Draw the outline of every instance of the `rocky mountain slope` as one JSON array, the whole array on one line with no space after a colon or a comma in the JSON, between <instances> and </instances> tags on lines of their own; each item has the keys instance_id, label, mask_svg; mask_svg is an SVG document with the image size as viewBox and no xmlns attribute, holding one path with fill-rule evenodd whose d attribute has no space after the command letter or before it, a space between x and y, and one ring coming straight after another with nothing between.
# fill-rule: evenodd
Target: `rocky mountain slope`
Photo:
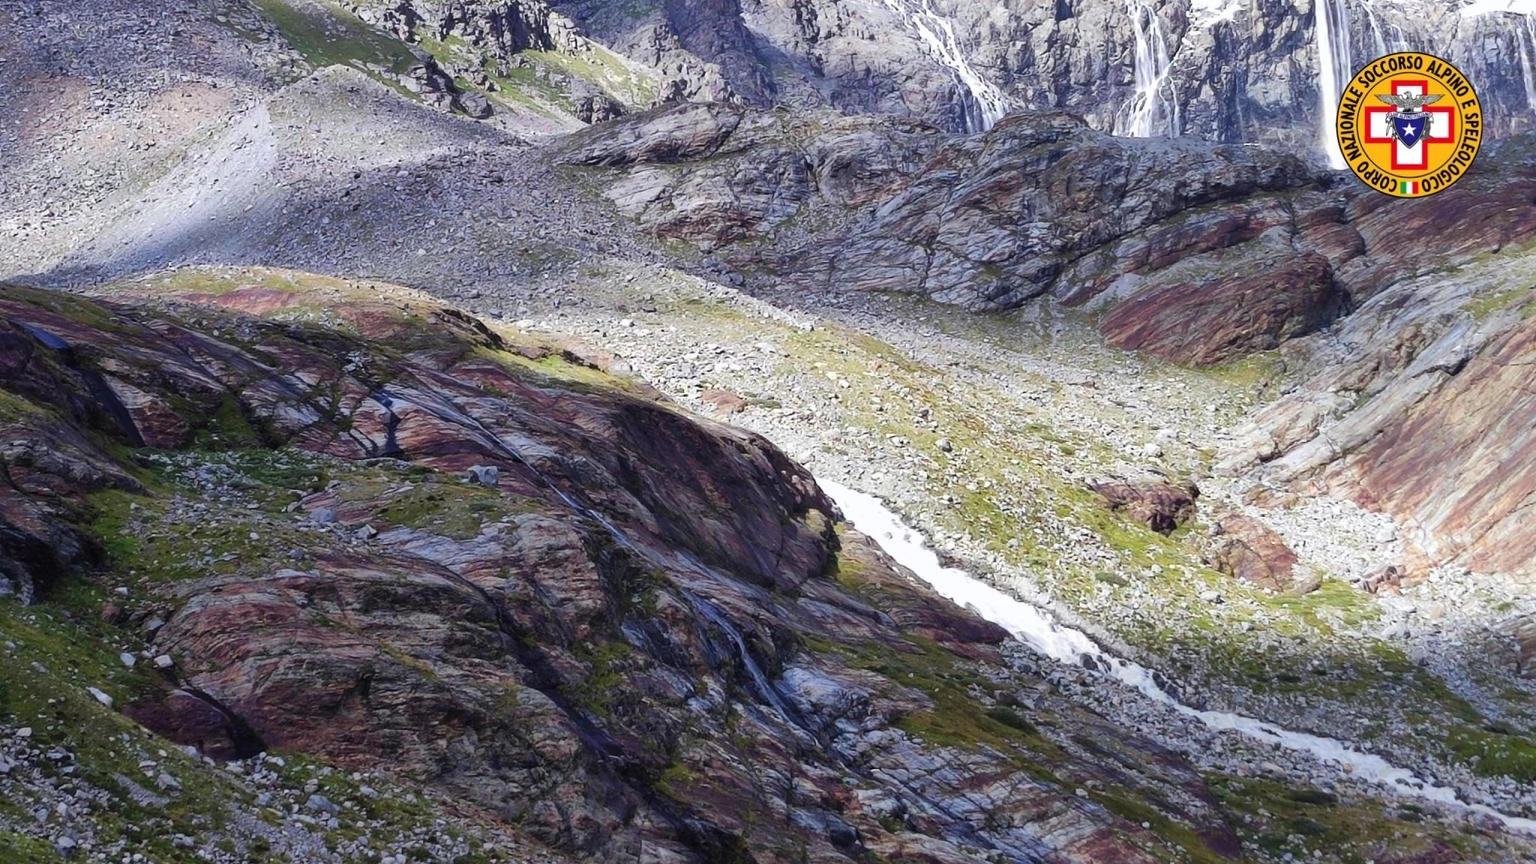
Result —
<instances>
[{"instance_id":1,"label":"rocky mountain slope","mask_svg":"<svg viewBox=\"0 0 1536 864\"><path fill-rule=\"evenodd\" d=\"M1010 660L999 630L925 593L839 518L807 474L761 438L697 421L556 348L526 342L407 295L280 272L159 278L113 288L110 306L13 288L5 291L6 511L7 586L50 610L64 603L124 650L124 668L73 667L102 702L208 757L247 760L269 751L319 756L344 771L380 769L478 810L494 829L602 860L855 860L872 855L929 860L1158 860L1171 849L1223 859L1239 848L1206 781L1169 754L1075 708ZM92 796L113 797L139 788L86 757L92 727L43 726L48 710L25 672L5 679L6 711L82 768ZM165 858L252 854L289 834L205 826ZM88 851L93 859L132 849L132 836L11 819L8 830ZM344 855L334 800L310 797L283 825ZM174 778L136 800L154 813L185 797ZM9 800L22 802L42 780L7 777ZM91 588L67 574L77 564L97 568ZM52 635L35 617L31 626L8 638Z\"/></svg>"},{"instance_id":2,"label":"rocky mountain slope","mask_svg":"<svg viewBox=\"0 0 1536 864\"><path fill-rule=\"evenodd\" d=\"M1523 144L1489 154L1486 167L1443 196L1398 204L1271 151L1190 141L1143 143L1107 136L1066 115L1016 115L982 136L954 141L906 123L827 116L765 117L725 108L691 106L638 114L578 138L567 162L623 168L605 192L618 208L655 232L711 247L774 235L773 247L725 253L741 267L763 269L813 291L911 292L978 311L1010 310L1044 294L1063 304L1105 310L1101 325L1110 342L1184 363L1209 364L1260 351L1316 329L1398 280L1429 267L1455 266L1531 238L1536 226L1529 204L1536 192L1536 175Z\"/></svg>"},{"instance_id":3,"label":"rocky mountain slope","mask_svg":"<svg viewBox=\"0 0 1536 864\"><path fill-rule=\"evenodd\" d=\"M1327 155L1325 131L1344 82L1373 59L1398 50L1426 51L1448 58L1468 75L1483 96L1491 135L1530 131L1535 111L1536 35L1531 9L1516 2L1318 0L1307 4L1173 0L1131 3L943 0L790 0L607 4L578 2L476 3L364 3L355 8L361 17L425 45L453 42L449 70L483 79L482 64L551 63L549 52L577 59L593 70L578 88L633 108L677 100L832 108L845 113L902 115L952 131L983 131L1009 111L1070 111L1101 131L1144 137L1186 135L1228 142L1259 142L1316 158ZM651 83L639 90L625 85L626 75L611 73L629 64Z\"/></svg>"},{"instance_id":4,"label":"rocky mountain slope","mask_svg":"<svg viewBox=\"0 0 1536 864\"><path fill-rule=\"evenodd\" d=\"M1524 572L1531 565L1514 530L1533 487L1505 467L1513 432L1491 438L1486 456L1470 444L1487 430L1472 420L1459 440L1438 433L1453 413L1488 416L1519 430L1530 415L1522 313L1529 271L1505 263L1536 236L1536 174L1526 145L1514 142L1491 153L1480 170L1443 196L1395 203L1270 152L1185 141L1130 145L1062 115L1010 117L983 136L951 142L920 126L829 117L768 118L725 108L683 107L639 114L575 139L566 161L609 169L605 195L652 231L721 250L735 266L823 294L852 291L917 293L980 312L1015 308L1043 295L1068 307L1088 307L1108 343L1185 364L1209 365L1235 361L1323 330L1328 333L1292 348L1320 376L1303 397L1288 398L1255 421L1265 442L1246 452L1249 463L1292 452L1262 472L1271 482L1293 482L1341 459L1380 467L1335 470L1329 487L1410 519L1426 560L1448 561L1477 543L1502 552L1470 559L1482 569ZM1445 475L1420 470L1442 458L1483 462ZM1467 271L1453 285L1423 272L1457 266ZM1350 418L1318 434L1325 417L1345 414ZM1495 489L1477 482L1477 474L1500 475ZM1429 482L1419 499L1403 490L1417 482ZM1225 467L1239 471L1246 459L1233 453ZM1435 374L1453 380L1443 393Z\"/></svg>"},{"instance_id":5,"label":"rocky mountain slope","mask_svg":"<svg viewBox=\"0 0 1536 864\"><path fill-rule=\"evenodd\" d=\"M1527 841L1469 810L1397 796L1325 758L1197 723L1090 667L1060 664L927 593L838 520L806 471L882 496L946 556L1144 666L1185 703L1330 737L1511 816L1536 815L1528 506L1531 162L1519 140L1485 151L1478 173L1428 202L1387 202L1277 149L1104 135L1107 114L994 116L991 90L901 52L939 50L949 9L927 5L928 34L885 26L919 8L832 6L815 13L823 69L754 35L794 12L764 5L331 4L215 1L169 5L0 2L0 142L2 277L94 297L7 288L6 466L4 579L34 606L4 600L5 681L3 841L22 861L152 851L160 860L413 859L796 860L1525 860ZM684 416L678 404L761 432L774 442ZM190 757L118 710L220 762Z\"/></svg>"}]
</instances>

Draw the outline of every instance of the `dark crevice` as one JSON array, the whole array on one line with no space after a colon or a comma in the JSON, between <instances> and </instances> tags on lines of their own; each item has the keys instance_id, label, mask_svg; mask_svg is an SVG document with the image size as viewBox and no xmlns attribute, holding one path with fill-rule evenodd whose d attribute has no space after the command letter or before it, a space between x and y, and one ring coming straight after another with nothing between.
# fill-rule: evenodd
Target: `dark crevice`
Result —
<instances>
[{"instance_id":1,"label":"dark crevice","mask_svg":"<svg viewBox=\"0 0 1536 864\"><path fill-rule=\"evenodd\" d=\"M176 684L181 690L196 698L215 710L223 717L231 748L228 758L236 760L249 758L267 750L267 745L246 720L215 697L188 681L180 681Z\"/></svg>"}]
</instances>

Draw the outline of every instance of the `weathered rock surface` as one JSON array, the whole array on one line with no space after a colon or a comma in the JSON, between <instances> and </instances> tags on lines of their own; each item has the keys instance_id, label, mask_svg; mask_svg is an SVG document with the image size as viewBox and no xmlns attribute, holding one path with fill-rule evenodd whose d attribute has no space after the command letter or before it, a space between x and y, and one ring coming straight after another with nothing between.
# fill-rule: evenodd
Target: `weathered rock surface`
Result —
<instances>
[{"instance_id":1,"label":"weathered rock surface","mask_svg":"<svg viewBox=\"0 0 1536 864\"><path fill-rule=\"evenodd\" d=\"M758 113L724 106L690 105L647 111L574 137L562 159L575 165L628 166L623 176L610 184L605 194L624 213L657 234L712 247L763 236L788 221L829 204L838 209L861 206L884 198L903 188L905 177L918 169L940 139L937 129L923 125L870 118L843 118L822 112L804 116Z\"/></svg>"},{"instance_id":2,"label":"weathered rock surface","mask_svg":"<svg viewBox=\"0 0 1536 864\"><path fill-rule=\"evenodd\" d=\"M1304 253L1273 264L1272 269L1260 266L1256 275L1211 276L1205 283L1156 285L1133 294L1128 300L1114 305L1102 320L1103 331L1112 344L1184 363L1205 365L1278 347L1283 341L1315 331L1331 322L1342 303L1326 258L1316 253Z\"/></svg>"},{"instance_id":3,"label":"weathered rock surface","mask_svg":"<svg viewBox=\"0 0 1536 864\"><path fill-rule=\"evenodd\" d=\"M1479 88L1494 137L1531 130L1529 15L1483 7L1463 10L1457 0L1427 3L1254 4L1173 0L1146 3L947 0L783 0L638 3L618 7L589 0L449 3L413 0L401 4L362 3L358 14L407 39L423 28L437 38L458 37L503 59L528 48L565 51L578 58L600 44L657 75L659 99L832 108L848 114L883 114L913 118L950 131L982 131L1001 111L1071 111L1102 132L1264 143L1294 153L1322 157L1323 66L1316 9L1336 8L1337 64L1345 78L1377 57L1398 50L1428 51L1456 62ZM1154 91L1138 92L1137 62L1159 81Z\"/></svg>"},{"instance_id":4,"label":"weathered rock surface","mask_svg":"<svg viewBox=\"0 0 1536 864\"><path fill-rule=\"evenodd\" d=\"M1385 287L1432 267L1456 266L1536 235L1536 211L1524 204L1536 193L1536 174L1520 147L1491 148L1476 171L1447 193L1420 200L1394 200L1314 172L1298 160L1260 149L1183 141L1137 141L1104 135L1065 115L1011 116L982 137L945 141L933 128L878 119L809 114L792 118L716 106L687 106L646 112L577 137L563 158L578 165L623 166L606 184L608 197L646 229L711 248L772 238L775 242L725 252L727 259L813 290L914 292L976 311L1009 310L1044 294L1061 303L1104 311L1098 323L1110 342L1188 364L1209 365L1270 349L1323 328ZM1435 244L1413 240L1433 233Z\"/></svg>"},{"instance_id":5,"label":"weathered rock surface","mask_svg":"<svg viewBox=\"0 0 1536 864\"><path fill-rule=\"evenodd\" d=\"M1315 579L1301 579L1296 571L1298 558L1277 533L1258 519L1238 513L1228 513L1217 519L1213 527L1213 539L1207 556L1212 566L1224 574L1271 591L1305 593L1319 587Z\"/></svg>"},{"instance_id":6,"label":"weathered rock surface","mask_svg":"<svg viewBox=\"0 0 1536 864\"><path fill-rule=\"evenodd\" d=\"M1006 659L1001 630L922 591L863 538L844 528L810 476L760 437L692 419L543 345L513 340L459 314L369 286L323 282L300 294L224 277L179 280L170 297L154 280L114 287L110 306L9 289L0 298L7 324L5 439L76 428L87 446L50 476L82 476L119 462L97 442L139 447L155 493L131 486L89 505L123 532L103 561L106 571L181 575L148 588L157 619L145 656L168 656L167 683L126 710L166 735L224 759L276 747L319 755L350 768L383 768L409 775L549 845L597 860L632 860L640 848L676 861L799 860L799 848L826 862L907 853L945 862L1001 860L1151 861L1168 842L1077 794L1084 785L1146 800L1198 833L1200 847L1228 856L1237 849L1200 777L1176 758L1074 708ZM16 485L0 500L81 505L80 489ZM170 406L184 423L161 420Z\"/></svg>"},{"instance_id":7,"label":"weathered rock surface","mask_svg":"<svg viewBox=\"0 0 1536 864\"><path fill-rule=\"evenodd\" d=\"M1469 177L1466 186L1412 207L1366 209L1357 201L1362 238L1397 252L1376 264L1391 274L1355 296L1365 300L1327 334L1298 341L1286 352L1298 366L1300 385L1252 418L1220 466L1230 472L1253 470L1268 480L1342 494L1395 517L1416 557L1403 563L1408 575L1421 575L1429 565L1459 562L1474 569L1524 573L1531 567L1529 520L1523 517L1536 492L1527 451L1530 440L1533 337L1530 315L1532 271L1530 244L1517 242L1531 211L1513 202L1531 194L1528 154L1508 146L1501 155L1512 170L1498 189L1494 177ZM1451 260L1463 264L1454 280L1403 265L1415 252L1397 233L1429 229L1431 217L1443 220ZM1366 273L1371 265L1358 260L1343 272ZM1392 229L1382 210L1397 213Z\"/></svg>"},{"instance_id":8,"label":"weathered rock surface","mask_svg":"<svg viewBox=\"0 0 1536 864\"><path fill-rule=\"evenodd\" d=\"M1107 482L1093 485L1092 490L1102 496L1110 509L1123 512L1131 518L1162 534L1169 534L1193 517L1199 492L1193 484L1180 485L1150 482Z\"/></svg>"}]
</instances>

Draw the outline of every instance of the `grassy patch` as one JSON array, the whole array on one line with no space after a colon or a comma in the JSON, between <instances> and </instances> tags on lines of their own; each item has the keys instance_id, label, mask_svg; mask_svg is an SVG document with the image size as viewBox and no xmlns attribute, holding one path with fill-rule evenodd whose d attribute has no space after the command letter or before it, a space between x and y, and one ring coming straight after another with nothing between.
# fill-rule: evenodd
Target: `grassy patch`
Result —
<instances>
[{"instance_id":1,"label":"grassy patch","mask_svg":"<svg viewBox=\"0 0 1536 864\"><path fill-rule=\"evenodd\" d=\"M232 394L226 392L198 432L195 439L195 446L201 449L243 449L261 447L263 437L244 413L238 402Z\"/></svg>"},{"instance_id":2,"label":"grassy patch","mask_svg":"<svg viewBox=\"0 0 1536 864\"><path fill-rule=\"evenodd\" d=\"M262 12L281 32L290 45L314 66L347 65L378 77L382 71L400 75L417 62L404 45L342 10L321 0L313 2L289 2L285 0L254 0ZM387 83L398 87L398 82L388 79Z\"/></svg>"},{"instance_id":3,"label":"grassy patch","mask_svg":"<svg viewBox=\"0 0 1536 864\"><path fill-rule=\"evenodd\" d=\"M186 267L164 274L140 279L128 284L150 288L169 294L199 294L222 296L239 289L256 288L286 293L297 293L319 288L345 289L348 283L333 278L265 268L245 268L235 269Z\"/></svg>"},{"instance_id":4,"label":"grassy patch","mask_svg":"<svg viewBox=\"0 0 1536 864\"><path fill-rule=\"evenodd\" d=\"M1003 686L976 671L972 664L929 639L911 635L899 646L857 641L835 642L808 638L806 646L818 653L839 656L849 667L875 672L899 685L921 691L933 701L932 708L896 718L893 725L933 745L969 750L987 747L1005 755L1016 756L1036 767L1035 751L1056 752L1056 747L1040 735L1034 724L1014 708L996 703L1006 694Z\"/></svg>"},{"instance_id":5,"label":"grassy patch","mask_svg":"<svg viewBox=\"0 0 1536 864\"><path fill-rule=\"evenodd\" d=\"M1246 356L1205 367L1199 370L1199 374L1219 381L1242 392L1256 394L1265 392L1284 375L1285 365L1276 351L1270 351Z\"/></svg>"},{"instance_id":6,"label":"grassy patch","mask_svg":"<svg viewBox=\"0 0 1536 864\"><path fill-rule=\"evenodd\" d=\"M1168 860L1179 860L1202 864L1227 864L1231 860L1212 851L1193 829L1169 818L1156 808L1145 803L1111 792L1092 792L1090 797L1111 812L1132 824L1143 825L1159 837L1177 846L1184 853L1182 857Z\"/></svg>"},{"instance_id":7,"label":"grassy patch","mask_svg":"<svg viewBox=\"0 0 1536 864\"><path fill-rule=\"evenodd\" d=\"M0 600L0 633L11 645L0 668L0 713L10 725L33 728L32 745L69 754L65 760L39 762L63 781L62 768L73 765L75 777L109 793L110 805L91 809L90 818L102 842L121 840L155 860L175 863L199 861L194 851L174 848L169 840L175 832L195 836L223 825L229 803L245 801L249 793L206 772L201 763L160 741L126 718L98 703L84 688L96 687L122 705L157 685L142 663L130 670L118 660L118 651L136 646L139 637L101 623L102 591L83 577L69 577L47 593L37 607L22 608L11 600ZM177 790L161 790L165 803L135 801L119 777L156 790L154 778L163 773L177 781ZM154 764L153 769L140 768L141 761Z\"/></svg>"},{"instance_id":8,"label":"grassy patch","mask_svg":"<svg viewBox=\"0 0 1536 864\"><path fill-rule=\"evenodd\" d=\"M1225 811L1240 817L1230 820L1244 840L1277 857L1289 854L1297 860L1309 859L1313 850L1321 850L1328 860L1358 864L1387 857L1400 861L1435 849L1459 854L1436 860L1500 860L1489 852L1497 848L1492 837L1456 824L1436 825L1425 823L1415 807L1372 800L1342 801L1330 793L1265 779L1218 776L1206 778Z\"/></svg>"},{"instance_id":9,"label":"grassy patch","mask_svg":"<svg viewBox=\"0 0 1536 864\"><path fill-rule=\"evenodd\" d=\"M399 475L383 474L346 481L337 491L343 501L375 501L380 502L370 521L379 527L386 523L423 531L463 541L477 536L486 523L539 509L537 503L508 495L494 488L455 482L438 482L400 483Z\"/></svg>"},{"instance_id":10,"label":"grassy patch","mask_svg":"<svg viewBox=\"0 0 1536 864\"><path fill-rule=\"evenodd\" d=\"M1463 725L1452 729L1446 736L1446 745L1459 759L1470 764L1475 774L1490 777L1509 777L1523 783L1536 783L1536 744L1529 737L1506 731L1497 731L1493 728Z\"/></svg>"},{"instance_id":11,"label":"grassy patch","mask_svg":"<svg viewBox=\"0 0 1536 864\"><path fill-rule=\"evenodd\" d=\"M581 644L574 646L573 650L577 657L587 664L590 670L587 678L571 688L571 696L590 713L598 717L607 718L612 716L614 698L623 695L621 687L624 681L623 668L635 652L627 643L615 641L593 644Z\"/></svg>"},{"instance_id":12,"label":"grassy patch","mask_svg":"<svg viewBox=\"0 0 1536 864\"><path fill-rule=\"evenodd\" d=\"M0 422L14 422L25 417L41 413L42 409L25 399L4 390L0 390Z\"/></svg>"},{"instance_id":13,"label":"grassy patch","mask_svg":"<svg viewBox=\"0 0 1536 864\"><path fill-rule=\"evenodd\" d=\"M654 102L658 96L658 84L654 77L633 67L621 57L602 46L593 44L591 50L578 53L567 53L548 51L524 51L524 56L572 76L583 80L608 93L630 107L644 107Z\"/></svg>"},{"instance_id":14,"label":"grassy patch","mask_svg":"<svg viewBox=\"0 0 1536 864\"><path fill-rule=\"evenodd\" d=\"M86 530L105 553L107 564L118 578L140 587L269 566L285 560L288 550L309 548L315 538L278 516L286 505L297 499L295 493L306 493L322 487L332 468L326 460L292 450L247 450L228 453L156 454L146 450L147 461L156 467L147 474L149 494L141 495L115 490L97 492L86 498ZM224 505L209 513L189 510L177 504L209 495L212 482L217 503L222 496Z\"/></svg>"},{"instance_id":15,"label":"grassy patch","mask_svg":"<svg viewBox=\"0 0 1536 864\"><path fill-rule=\"evenodd\" d=\"M554 346L544 346L532 353L543 354L535 359L516 352L484 348L476 349L475 353L498 364L520 378L540 386L565 389L580 393L638 393L638 388L633 380L613 375L571 358Z\"/></svg>"},{"instance_id":16,"label":"grassy patch","mask_svg":"<svg viewBox=\"0 0 1536 864\"><path fill-rule=\"evenodd\" d=\"M109 333L117 332L122 329L114 322L113 313L105 307L69 293L37 289L13 285L0 285L0 297L41 308L74 322Z\"/></svg>"},{"instance_id":17,"label":"grassy patch","mask_svg":"<svg viewBox=\"0 0 1536 864\"><path fill-rule=\"evenodd\" d=\"M1536 303L1529 302L1533 295L1533 289L1528 286L1505 289L1481 295L1467 303L1464 310L1475 319L1481 320L1524 303L1521 315L1522 319L1528 319L1536 314Z\"/></svg>"},{"instance_id":18,"label":"grassy patch","mask_svg":"<svg viewBox=\"0 0 1536 864\"><path fill-rule=\"evenodd\" d=\"M0 859L13 864L62 864L66 859L59 855L50 844L6 830L0 830Z\"/></svg>"}]
</instances>

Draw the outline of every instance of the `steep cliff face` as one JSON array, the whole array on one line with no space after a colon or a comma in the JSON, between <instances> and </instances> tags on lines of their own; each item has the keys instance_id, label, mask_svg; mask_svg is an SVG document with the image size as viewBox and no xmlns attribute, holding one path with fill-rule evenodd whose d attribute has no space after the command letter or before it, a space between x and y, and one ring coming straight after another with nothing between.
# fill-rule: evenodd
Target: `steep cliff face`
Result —
<instances>
[{"instance_id":1,"label":"steep cliff face","mask_svg":"<svg viewBox=\"0 0 1536 864\"><path fill-rule=\"evenodd\" d=\"M1225 471L1252 471L1267 481L1343 495L1397 517L1415 553L1404 574L1418 576L1437 565L1456 564L1477 570L1530 574L1530 509L1536 490L1528 454L1536 411L1531 395L1536 376L1532 366L1532 259L1528 244L1466 267L1454 281L1435 276L1405 279L1386 286L1324 337L1297 342L1290 353L1302 370L1300 385L1256 416L1226 457Z\"/></svg>"},{"instance_id":2,"label":"steep cliff face","mask_svg":"<svg viewBox=\"0 0 1536 864\"><path fill-rule=\"evenodd\" d=\"M1343 0L1238 2L1234 0L1014 0L998 4L959 0L780 0L640 3L618 7L590 2L529 3L409 3L365 15L409 37L418 19L441 34L493 32L496 52L504 59L524 48L552 48L579 55L597 43L655 71L661 80L660 99L833 107L847 113L881 113L909 117L951 131L982 132L1008 111L1066 111L1084 117L1093 129L1129 136L1191 136L1220 141L1261 143L1316 158L1328 158L1326 129L1343 83L1371 60L1397 50L1436 52L1457 64L1480 90L1491 138L1529 131L1536 115L1536 17L1495 4Z\"/></svg>"},{"instance_id":3,"label":"steep cliff face","mask_svg":"<svg viewBox=\"0 0 1536 864\"><path fill-rule=\"evenodd\" d=\"M605 178L610 199L652 231L721 249L727 258L812 290L910 292L978 311L1008 310L1043 295L1063 304L1103 312L1097 323L1111 343L1184 363L1206 365L1269 349L1328 325L1336 316L1425 268L1455 266L1536 236L1536 175L1518 147L1487 154L1483 166L1445 194L1413 202L1388 199L1308 167L1302 160L1263 149L1195 141L1138 141L1097 132L1070 115L1012 115L982 136L948 140L930 127L882 119L808 115L792 119L695 105L644 114L574 139L564 158L572 163L620 168ZM729 248L738 241L770 238L775 243Z\"/></svg>"},{"instance_id":4,"label":"steep cliff face","mask_svg":"<svg viewBox=\"0 0 1536 864\"><path fill-rule=\"evenodd\" d=\"M810 476L760 437L695 420L552 346L529 343L408 295L290 273L229 271L118 285L103 305L20 288L0 293L4 439L40 445L5 450L4 544L23 569L3 573L13 590L30 585L45 604L63 577L55 567L92 561L116 600L106 615L143 640L166 674L120 696L130 717L221 760L273 750L311 754L352 770L385 770L451 796L520 835L597 861L860 860L872 854L946 862L988 860L1153 861L1175 849L1226 856L1236 845L1200 775L1170 755L1073 707L1007 658L1003 631L926 593L839 519ZM1082 786L1149 803L1185 828L1163 838L1076 791ZM25 552L52 544L57 562Z\"/></svg>"},{"instance_id":5,"label":"steep cliff face","mask_svg":"<svg viewBox=\"0 0 1536 864\"><path fill-rule=\"evenodd\" d=\"M1238 2L1234 0L1134 0L1012 0L999 4L952 0L912 5L932 10L958 34L959 55L984 83L1000 90L1009 110L1064 110L1083 116L1094 129L1130 135L1190 135L1219 141L1264 143L1292 152L1320 155L1322 134L1342 84L1371 60L1394 51L1414 50L1440 54L1458 65L1480 89L1494 136L1529 131L1536 117L1532 86L1536 81L1536 19L1498 4L1469 4L1454 0L1432 3L1350 0ZM907 16L908 29L918 29L921 17Z\"/></svg>"}]
</instances>

